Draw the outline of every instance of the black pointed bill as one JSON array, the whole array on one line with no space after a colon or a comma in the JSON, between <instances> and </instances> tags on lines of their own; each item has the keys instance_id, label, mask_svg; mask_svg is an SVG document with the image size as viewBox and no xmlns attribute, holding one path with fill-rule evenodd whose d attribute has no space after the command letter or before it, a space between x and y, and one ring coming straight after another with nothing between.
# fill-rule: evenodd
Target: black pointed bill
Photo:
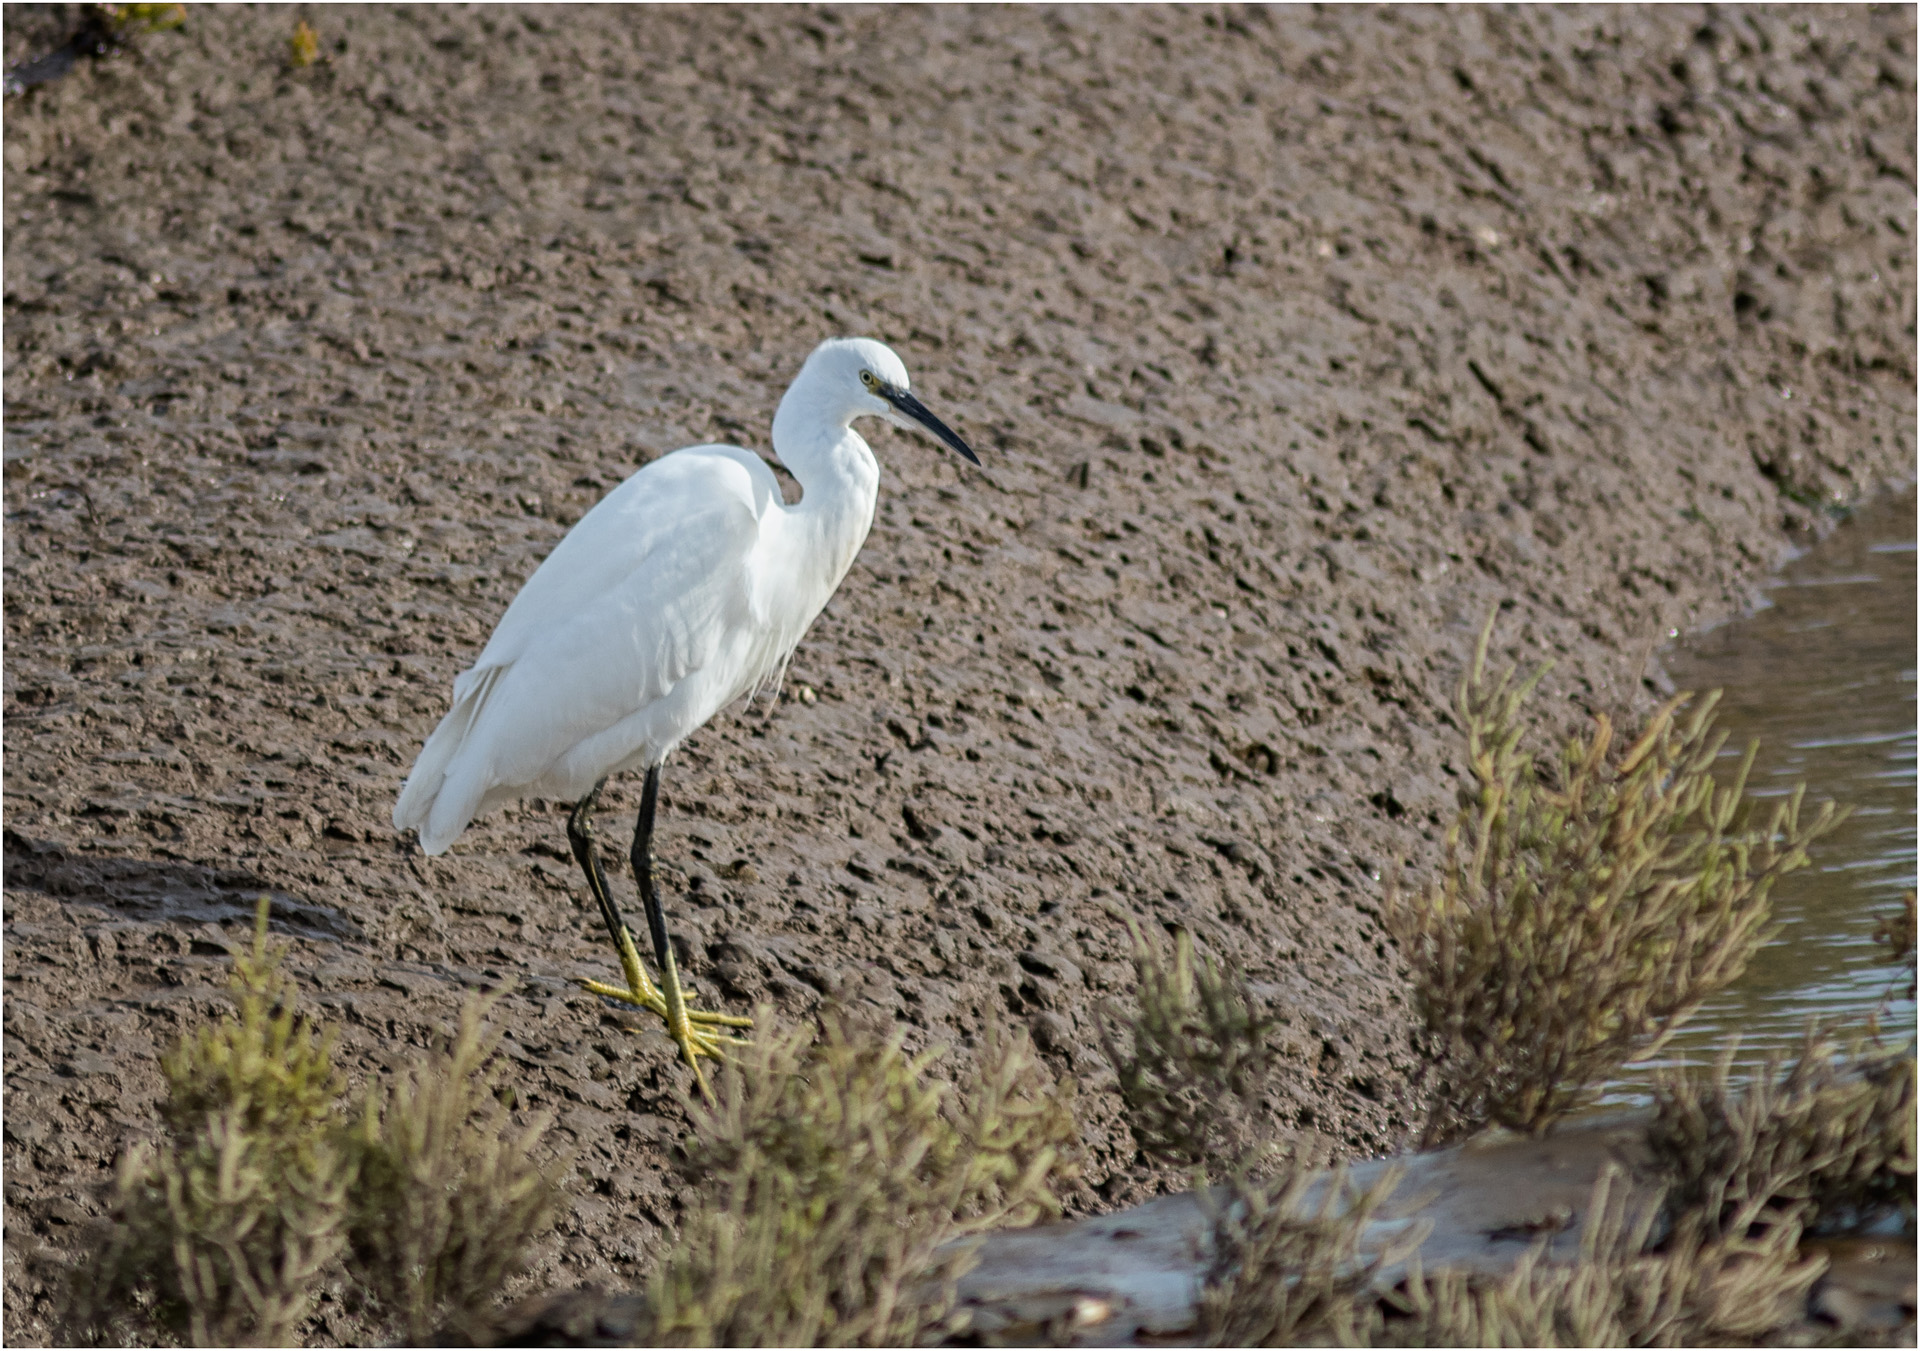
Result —
<instances>
[{"instance_id":1,"label":"black pointed bill","mask_svg":"<svg viewBox=\"0 0 1920 1351\"><path fill-rule=\"evenodd\" d=\"M928 410L910 393L881 383L877 392L904 416L923 428L968 461L979 467L981 463L962 439Z\"/></svg>"}]
</instances>

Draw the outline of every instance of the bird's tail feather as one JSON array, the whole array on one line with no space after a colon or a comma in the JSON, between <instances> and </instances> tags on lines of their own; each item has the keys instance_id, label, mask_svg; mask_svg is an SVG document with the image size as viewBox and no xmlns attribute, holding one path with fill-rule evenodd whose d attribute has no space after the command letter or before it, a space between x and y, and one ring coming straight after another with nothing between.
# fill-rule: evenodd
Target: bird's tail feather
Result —
<instances>
[{"instance_id":1,"label":"bird's tail feather","mask_svg":"<svg viewBox=\"0 0 1920 1351\"><path fill-rule=\"evenodd\" d=\"M466 672L456 681L455 702L426 742L396 804L392 820L397 830L419 829L423 849L429 856L443 853L471 819L484 788L472 795L464 813L442 808L455 808L455 800L468 795L457 791L448 795L448 770L466 743L468 735L504 667L491 667L482 673Z\"/></svg>"}]
</instances>

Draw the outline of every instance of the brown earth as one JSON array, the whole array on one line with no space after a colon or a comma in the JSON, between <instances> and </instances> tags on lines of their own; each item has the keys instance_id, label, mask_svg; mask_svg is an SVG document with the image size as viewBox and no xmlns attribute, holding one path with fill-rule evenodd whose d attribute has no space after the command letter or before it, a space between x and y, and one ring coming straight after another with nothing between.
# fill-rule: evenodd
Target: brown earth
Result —
<instances>
[{"instance_id":1,"label":"brown earth","mask_svg":"<svg viewBox=\"0 0 1920 1351\"><path fill-rule=\"evenodd\" d=\"M1384 880L1431 867L1456 778L1448 700L1477 623L1496 604L1511 657L1556 659L1542 720L1645 704L1664 637L1740 610L1753 580L1842 506L1914 474L1914 25L1912 9L1699 10L379 9L193 9L189 24L6 105L6 1340L48 1342L51 1285L121 1147L152 1127L158 1048L221 1005L222 949L263 890L355 1079L432 1041L470 987L516 979L508 1047L524 1099L557 1113L578 1200L526 1285L628 1282L656 1256L678 1214L668 1159L684 1083L664 1040L571 984L614 967L566 854L560 803L503 811L431 862L387 825L410 758L521 579L594 499L651 456L701 438L760 444L782 387L819 338L858 331L896 344L927 401L983 452L977 473L921 440L873 431L886 476L874 537L794 663L782 701L718 720L671 767L662 844L685 961L714 1000L801 1016L828 998L962 1045L993 1015L1030 1023L1056 1074L1080 1085L1092 1208L1146 1193L1094 1036L1093 1004L1128 983L1115 902L1238 959L1286 1023L1279 1116L1339 1155L1392 1147L1420 1108L1402 974L1377 913ZM7 61L53 46L70 15L9 7ZM286 69L296 16L319 30L324 62ZM637 793L612 791L602 834L617 843ZM350 1335L329 1305L313 1338Z\"/></svg>"}]
</instances>

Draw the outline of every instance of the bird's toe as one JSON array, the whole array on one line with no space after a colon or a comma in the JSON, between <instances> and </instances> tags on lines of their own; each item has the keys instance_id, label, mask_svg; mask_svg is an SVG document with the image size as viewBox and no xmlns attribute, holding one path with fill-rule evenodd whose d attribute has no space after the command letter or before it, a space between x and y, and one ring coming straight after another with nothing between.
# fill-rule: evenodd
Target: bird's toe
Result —
<instances>
[{"instance_id":1,"label":"bird's toe","mask_svg":"<svg viewBox=\"0 0 1920 1351\"><path fill-rule=\"evenodd\" d=\"M578 983L590 993L618 1000L650 1011L663 1018L667 1016L667 1002L653 989L635 990L612 985L583 977Z\"/></svg>"}]
</instances>

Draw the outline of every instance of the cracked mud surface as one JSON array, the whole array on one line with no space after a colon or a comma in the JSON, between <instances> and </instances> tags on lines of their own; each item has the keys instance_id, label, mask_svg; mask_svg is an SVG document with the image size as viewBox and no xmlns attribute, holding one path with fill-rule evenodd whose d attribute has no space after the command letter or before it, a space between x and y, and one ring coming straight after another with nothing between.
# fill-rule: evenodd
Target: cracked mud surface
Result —
<instances>
[{"instance_id":1,"label":"cracked mud surface","mask_svg":"<svg viewBox=\"0 0 1920 1351\"><path fill-rule=\"evenodd\" d=\"M355 1077L428 1045L471 987L513 978L508 1049L524 1100L557 1113L577 1203L523 1288L631 1282L678 1215L666 1151L682 1119L669 1043L571 984L615 967L566 851L563 803L531 803L480 821L444 859L426 860L387 823L410 758L521 579L591 502L651 456L705 438L762 446L777 395L819 338L859 331L895 344L926 402L982 451L984 474L881 427L882 504L866 551L794 660L783 699L716 720L670 766L661 843L682 959L709 999L799 1017L831 998L924 1040L965 1045L989 1016L1024 1021L1082 1101L1090 1208L1144 1197L1164 1180L1136 1166L1094 1037L1093 1004L1129 983L1117 903L1239 960L1283 1021L1288 1063L1272 1109L1327 1154L1389 1149L1420 1107L1401 971L1376 916L1383 885L1431 867L1455 786L1449 698L1480 618L1497 603L1513 660L1555 659L1542 722L1645 704L1660 683L1657 644L1743 608L1753 580L1846 504L1913 476L1913 21L1910 9L1535 11L385 10L304 6L327 60L285 69L296 10L193 10L189 26L9 102L6 123L6 1339L48 1342L51 1285L119 1150L153 1123L159 1048L220 1005L225 949L262 891ZM8 13L8 62L58 43L58 9ZM619 853L638 784L611 785L601 835Z\"/></svg>"}]
</instances>

